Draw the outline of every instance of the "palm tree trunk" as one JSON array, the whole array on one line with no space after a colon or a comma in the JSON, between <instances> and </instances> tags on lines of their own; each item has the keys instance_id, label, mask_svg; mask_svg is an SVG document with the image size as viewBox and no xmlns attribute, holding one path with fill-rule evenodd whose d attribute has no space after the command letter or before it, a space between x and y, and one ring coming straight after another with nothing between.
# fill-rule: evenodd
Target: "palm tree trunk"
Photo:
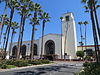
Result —
<instances>
[{"instance_id":1,"label":"palm tree trunk","mask_svg":"<svg viewBox=\"0 0 100 75\"><path fill-rule=\"evenodd\" d=\"M100 41L100 31L98 19L96 10L95 5L94 3L94 9L95 19L97 27L98 34L99 38L99 43ZM98 50L98 57L100 63L100 50ZM99 48L99 45L98 46Z\"/></svg>"},{"instance_id":2,"label":"palm tree trunk","mask_svg":"<svg viewBox=\"0 0 100 75\"><path fill-rule=\"evenodd\" d=\"M35 25L33 25L32 28L32 33L31 42L30 55L30 56L31 61L34 57L34 35Z\"/></svg>"},{"instance_id":3,"label":"palm tree trunk","mask_svg":"<svg viewBox=\"0 0 100 75\"><path fill-rule=\"evenodd\" d=\"M43 20L42 31L42 35L41 46L41 53L40 57L42 60L43 52L43 43L44 37L43 39L44 34L44 30L45 24L45 20Z\"/></svg>"},{"instance_id":4,"label":"palm tree trunk","mask_svg":"<svg viewBox=\"0 0 100 75\"><path fill-rule=\"evenodd\" d=\"M2 36L4 25L4 23L1 28L0 37L0 45L1 43Z\"/></svg>"},{"instance_id":5,"label":"palm tree trunk","mask_svg":"<svg viewBox=\"0 0 100 75\"><path fill-rule=\"evenodd\" d=\"M4 25L4 17L6 13L7 5L7 3L5 6L3 15L2 20L0 26L1 26L0 35L0 45L1 43L2 33Z\"/></svg>"},{"instance_id":6,"label":"palm tree trunk","mask_svg":"<svg viewBox=\"0 0 100 75\"><path fill-rule=\"evenodd\" d=\"M83 50L83 41L82 30L81 25L80 23L80 28L81 40L82 52Z\"/></svg>"},{"instance_id":7,"label":"palm tree trunk","mask_svg":"<svg viewBox=\"0 0 100 75\"><path fill-rule=\"evenodd\" d=\"M98 55L98 51L99 49L98 44L98 40L96 30L94 18L93 9L91 4L90 10L90 14L92 23L92 27L94 40L95 48L96 58L96 62L99 62Z\"/></svg>"},{"instance_id":8,"label":"palm tree trunk","mask_svg":"<svg viewBox=\"0 0 100 75\"><path fill-rule=\"evenodd\" d=\"M86 44L87 46L87 39L86 34L87 36L86 30L87 28L85 24L85 51L87 49Z\"/></svg>"},{"instance_id":9,"label":"palm tree trunk","mask_svg":"<svg viewBox=\"0 0 100 75\"><path fill-rule=\"evenodd\" d=\"M4 50L5 46L6 36L9 26L7 26L6 31L4 37L3 48Z\"/></svg>"},{"instance_id":10,"label":"palm tree trunk","mask_svg":"<svg viewBox=\"0 0 100 75\"><path fill-rule=\"evenodd\" d=\"M95 5L94 0L93 1L93 5L95 17L97 29L99 37L99 41L100 39L100 30L99 27L100 29L99 24L97 14Z\"/></svg>"},{"instance_id":11,"label":"palm tree trunk","mask_svg":"<svg viewBox=\"0 0 100 75\"><path fill-rule=\"evenodd\" d=\"M32 35L31 40L31 44L30 53L31 51L30 56L31 61L34 57L34 37L35 25L36 25L35 22L32 26ZM34 20L36 20L37 16L37 11L35 9L34 14Z\"/></svg>"},{"instance_id":12,"label":"palm tree trunk","mask_svg":"<svg viewBox=\"0 0 100 75\"><path fill-rule=\"evenodd\" d=\"M20 46L22 46L23 36L24 29L25 23L25 19L26 21L25 15L23 18L23 22L22 33Z\"/></svg>"},{"instance_id":13,"label":"palm tree trunk","mask_svg":"<svg viewBox=\"0 0 100 75\"><path fill-rule=\"evenodd\" d=\"M23 23L21 35L20 44L20 50L21 50L23 38L23 35L25 23L25 15L23 18Z\"/></svg>"},{"instance_id":14,"label":"palm tree trunk","mask_svg":"<svg viewBox=\"0 0 100 75\"><path fill-rule=\"evenodd\" d=\"M8 42L10 31L11 24L14 12L14 8L11 9L10 19L8 31L7 38L5 46L5 51L4 60L6 57L6 51L8 43Z\"/></svg>"},{"instance_id":15,"label":"palm tree trunk","mask_svg":"<svg viewBox=\"0 0 100 75\"><path fill-rule=\"evenodd\" d=\"M18 40L18 46L17 55L16 59L19 59L20 58L20 54L21 44L20 46L21 41L19 40L21 40L22 28L23 18L23 14L21 17L20 28L20 30Z\"/></svg>"},{"instance_id":16,"label":"palm tree trunk","mask_svg":"<svg viewBox=\"0 0 100 75\"><path fill-rule=\"evenodd\" d=\"M12 46L14 34L14 29L12 30L11 41L9 51L9 57L10 59L10 54L12 50Z\"/></svg>"},{"instance_id":17,"label":"palm tree trunk","mask_svg":"<svg viewBox=\"0 0 100 75\"><path fill-rule=\"evenodd\" d=\"M95 4L95 1L93 0L93 4L95 17L96 25L98 33L99 39L100 42L100 28L97 15ZM100 62L100 50L98 50L98 56ZM99 45L98 46L99 48Z\"/></svg>"}]
</instances>

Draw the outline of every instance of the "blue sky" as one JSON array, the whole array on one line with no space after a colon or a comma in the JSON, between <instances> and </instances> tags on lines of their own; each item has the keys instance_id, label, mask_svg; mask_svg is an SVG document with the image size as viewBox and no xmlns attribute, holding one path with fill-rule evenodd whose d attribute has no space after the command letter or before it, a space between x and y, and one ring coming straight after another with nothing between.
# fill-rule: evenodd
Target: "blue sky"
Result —
<instances>
[{"instance_id":1,"label":"blue sky","mask_svg":"<svg viewBox=\"0 0 100 75\"><path fill-rule=\"evenodd\" d=\"M75 20L76 24L77 40L78 43L80 40L80 34L78 22L81 21L85 21L86 19L89 23L87 27L87 44L89 45L93 44L93 40L92 31L91 22L89 13L85 13L84 11L86 10L83 8L83 4L81 4L81 0L33 0L33 1L38 3L41 4L42 8L45 12L48 12L51 18L50 20L51 20L50 22L46 23L45 30L45 35L49 33L52 33L61 34L61 23L60 18L62 15L63 14L68 12L72 12L74 15ZM25 27L24 35L23 37L23 41L26 41L31 39L31 30L32 28L30 24L29 26L29 20L26 20ZM36 28L39 30L35 31L35 39L39 39L37 38L41 37L41 30L42 32L41 28L42 29L41 27L42 23L39 23L41 24L36 26ZM21 22L20 21L20 17L17 13L17 12L16 10L14 14L13 21ZM0 5L0 15L3 13L4 3L3 3L1 4ZM18 40L19 29L18 31L17 29L17 33L14 38L14 42ZM83 34L84 32L84 26L82 26ZM8 8L7 13L8 14L10 13ZM98 13L99 19L100 21L100 14ZM99 8L97 12L98 12L100 12L100 8Z\"/></svg>"}]
</instances>

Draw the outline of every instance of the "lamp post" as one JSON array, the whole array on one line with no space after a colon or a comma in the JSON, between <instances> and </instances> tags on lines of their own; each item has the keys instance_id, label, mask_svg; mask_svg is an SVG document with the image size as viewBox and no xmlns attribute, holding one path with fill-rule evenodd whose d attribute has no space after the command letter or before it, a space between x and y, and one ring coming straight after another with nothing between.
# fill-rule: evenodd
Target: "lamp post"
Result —
<instances>
[{"instance_id":1,"label":"lamp post","mask_svg":"<svg viewBox=\"0 0 100 75\"><path fill-rule=\"evenodd\" d=\"M62 58L62 24L61 25L61 60ZM61 24L62 22L63 17L60 17L61 21Z\"/></svg>"}]
</instances>

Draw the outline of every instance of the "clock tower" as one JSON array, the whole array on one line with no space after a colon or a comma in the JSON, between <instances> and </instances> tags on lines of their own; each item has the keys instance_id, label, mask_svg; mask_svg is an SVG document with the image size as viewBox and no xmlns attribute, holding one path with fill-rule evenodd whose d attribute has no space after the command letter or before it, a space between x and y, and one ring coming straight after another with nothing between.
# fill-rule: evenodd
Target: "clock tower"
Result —
<instances>
[{"instance_id":1,"label":"clock tower","mask_svg":"<svg viewBox=\"0 0 100 75\"><path fill-rule=\"evenodd\" d=\"M76 34L76 27L73 14L71 13L65 13L67 14L63 14L62 17L62 52L63 58L68 59L75 59L76 55L77 47Z\"/></svg>"}]
</instances>

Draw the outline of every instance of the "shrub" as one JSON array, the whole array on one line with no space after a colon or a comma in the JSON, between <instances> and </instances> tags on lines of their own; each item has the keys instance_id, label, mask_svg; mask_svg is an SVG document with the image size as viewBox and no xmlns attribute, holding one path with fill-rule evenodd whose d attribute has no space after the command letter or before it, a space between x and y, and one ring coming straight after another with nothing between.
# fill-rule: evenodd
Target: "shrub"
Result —
<instances>
[{"instance_id":1,"label":"shrub","mask_svg":"<svg viewBox=\"0 0 100 75\"><path fill-rule=\"evenodd\" d=\"M93 63L84 63L83 67L84 66L83 72L82 70L81 72L75 75L100 75L100 63L95 63L97 62Z\"/></svg>"},{"instance_id":2,"label":"shrub","mask_svg":"<svg viewBox=\"0 0 100 75\"><path fill-rule=\"evenodd\" d=\"M33 64L34 60L28 60L28 64Z\"/></svg>"},{"instance_id":3,"label":"shrub","mask_svg":"<svg viewBox=\"0 0 100 75\"><path fill-rule=\"evenodd\" d=\"M2 64L0 61L0 69L2 65Z\"/></svg>"},{"instance_id":4,"label":"shrub","mask_svg":"<svg viewBox=\"0 0 100 75\"><path fill-rule=\"evenodd\" d=\"M84 51L77 51L76 55L83 58L84 54Z\"/></svg>"},{"instance_id":5,"label":"shrub","mask_svg":"<svg viewBox=\"0 0 100 75\"><path fill-rule=\"evenodd\" d=\"M42 60L38 59L40 60L28 60L29 65L30 64L36 65L43 64L47 64L51 62L48 60Z\"/></svg>"},{"instance_id":6,"label":"shrub","mask_svg":"<svg viewBox=\"0 0 100 75\"><path fill-rule=\"evenodd\" d=\"M50 61L48 60L42 60L38 59L40 60L1 60L0 63L0 68L4 69L9 68L13 68L17 66L18 67L29 66L33 65L46 64L50 63Z\"/></svg>"},{"instance_id":7,"label":"shrub","mask_svg":"<svg viewBox=\"0 0 100 75\"><path fill-rule=\"evenodd\" d=\"M14 66L20 67L27 66L28 66L28 61L24 60L18 60L14 61Z\"/></svg>"},{"instance_id":8,"label":"shrub","mask_svg":"<svg viewBox=\"0 0 100 75\"><path fill-rule=\"evenodd\" d=\"M90 63L88 62L86 62L82 64L84 65L82 66L86 67L90 66Z\"/></svg>"},{"instance_id":9,"label":"shrub","mask_svg":"<svg viewBox=\"0 0 100 75\"><path fill-rule=\"evenodd\" d=\"M3 63L1 64L5 63L5 60L0 60L0 63Z\"/></svg>"},{"instance_id":10,"label":"shrub","mask_svg":"<svg viewBox=\"0 0 100 75\"><path fill-rule=\"evenodd\" d=\"M42 64L47 64L51 62L48 60L40 60Z\"/></svg>"},{"instance_id":11,"label":"shrub","mask_svg":"<svg viewBox=\"0 0 100 75\"><path fill-rule=\"evenodd\" d=\"M37 60L28 60L28 63L34 65L42 64L41 63L41 61Z\"/></svg>"},{"instance_id":12,"label":"shrub","mask_svg":"<svg viewBox=\"0 0 100 75\"><path fill-rule=\"evenodd\" d=\"M13 65L14 64L14 60L5 60L5 64L9 65Z\"/></svg>"},{"instance_id":13,"label":"shrub","mask_svg":"<svg viewBox=\"0 0 100 75\"><path fill-rule=\"evenodd\" d=\"M6 64L2 64L1 69L6 69L7 67L7 65Z\"/></svg>"},{"instance_id":14,"label":"shrub","mask_svg":"<svg viewBox=\"0 0 100 75\"><path fill-rule=\"evenodd\" d=\"M87 56L83 59L87 60L91 60L91 56Z\"/></svg>"},{"instance_id":15,"label":"shrub","mask_svg":"<svg viewBox=\"0 0 100 75\"><path fill-rule=\"evenodd\" d=\"M8 69L17 67L13 65L7 65L7 67Z\"/></svg>"},{"instance_id":16,"label":"shrub","mask_svg":"<svg viewBox=\"0 0 100 75\"><path fill-rule=\"evenodd\" d=\"M37 60L33 60L32 64L35 65L43 64L40 62L42 61Z\"/></svg>"}]
</instances>

